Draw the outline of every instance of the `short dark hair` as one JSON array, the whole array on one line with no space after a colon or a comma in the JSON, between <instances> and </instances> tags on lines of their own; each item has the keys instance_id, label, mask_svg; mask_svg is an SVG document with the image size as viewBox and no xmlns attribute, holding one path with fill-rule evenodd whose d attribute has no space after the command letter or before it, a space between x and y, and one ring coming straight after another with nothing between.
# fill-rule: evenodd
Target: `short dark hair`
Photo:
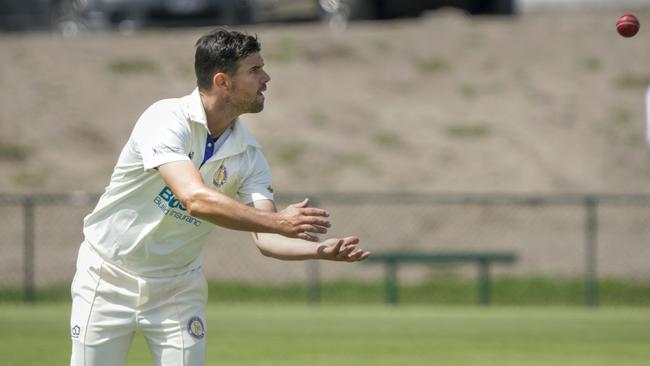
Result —
<instances>
[{"instance_id":1,"label":"short dark hair","mask_svg":"<svg viewBox=\"0 0 650 366\"><path fill-rule=\"evenodd\" d=\"M195 72L197 79L197 86L201 89L211 89L213 75L219 72L225 73L229 75L233 75L237 72L240 60L253 53L260 52L261 48L256 36L253 36L236 31L230 30L223 28L217 28L199 38L195 45L196 49L195 56Z\"/></svg>"}]
</instances>

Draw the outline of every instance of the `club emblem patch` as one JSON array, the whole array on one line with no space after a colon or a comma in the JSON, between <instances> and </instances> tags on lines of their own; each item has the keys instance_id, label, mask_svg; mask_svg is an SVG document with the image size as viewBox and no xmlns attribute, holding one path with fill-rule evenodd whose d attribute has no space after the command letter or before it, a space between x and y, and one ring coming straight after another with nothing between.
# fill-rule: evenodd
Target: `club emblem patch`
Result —
<instances>
[{"instance_id":1,"label":"club emblem patch","mask_svg":"<svg viewBox=\"0 0 650 366\"><path fill-rule=\"evenodd\" d=\"M217 170L214 175L213 178L213 182L214 186L218 188L222 187L225 183L228 177L228 174L226 169L224 165L222 164Z\"/></svg>"},{"instance_id":2,"label":"club emblem patch","mask_svg":"<svg viewBox=\"0 0 650 366\"><path fill-rule=\"evenodd\" d=\"M201 319L200 318L195 316L190 319L188 323L188 331L191 336L197 339L201 339L204 337L205 333L205 328L203 323Z\"/></svg>"}]
</instances>

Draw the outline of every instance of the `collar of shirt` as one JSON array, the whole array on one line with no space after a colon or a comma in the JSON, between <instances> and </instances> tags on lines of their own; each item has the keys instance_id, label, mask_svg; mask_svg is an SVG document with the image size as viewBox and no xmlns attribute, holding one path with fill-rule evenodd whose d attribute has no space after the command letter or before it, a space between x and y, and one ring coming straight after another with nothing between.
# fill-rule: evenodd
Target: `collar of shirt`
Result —
<instances>
[{"instance_id":1,"label":"collar of shirt","mask_svg":"<svg viewBox=\"0 0 650 366\"><path fill-rule=\"evenodd\" d=\"M262 148L245 126L240 121L238 117L230 126L232 130L228 138L217 152L213 158L217 159L221 159L244 152L249 145L255 148ZM201 100L198 88L195 88L193 92L186 97L185 109L188 120L203 125L205 129L206 137L208 133L207 122L207 118Z\"/></svg>"}]
</instances>

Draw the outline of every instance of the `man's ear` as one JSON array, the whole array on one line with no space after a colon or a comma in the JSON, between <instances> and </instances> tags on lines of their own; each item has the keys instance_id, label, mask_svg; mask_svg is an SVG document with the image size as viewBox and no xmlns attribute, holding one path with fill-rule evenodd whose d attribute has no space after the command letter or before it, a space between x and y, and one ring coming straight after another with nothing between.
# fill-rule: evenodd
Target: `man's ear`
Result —
<instances>
[{"instance_id":1,"label":"man's ear","mask_svg":"<svg viewBox=\"0 0 650 366\"><path fill-rule=\"evenodd\" d=\"M229 76L227 74L223 73L216 73L213 77L213 87L215 87L221 89L230 89L231 85L231 81Z\"/></svg>"}]
</instances>

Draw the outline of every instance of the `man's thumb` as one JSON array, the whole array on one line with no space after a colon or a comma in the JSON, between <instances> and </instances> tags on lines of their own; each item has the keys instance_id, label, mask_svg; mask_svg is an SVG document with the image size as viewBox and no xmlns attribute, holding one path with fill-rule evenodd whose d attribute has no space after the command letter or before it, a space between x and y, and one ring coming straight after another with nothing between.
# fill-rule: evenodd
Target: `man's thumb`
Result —
<instances>
[{"instance_id":1,"label":"man's thumb","mask_svg":"<svg viewBox=\"0 0 650 366\"><path fill-rule=\"evenodd\" d=\"M310 199L306 198L304 200L298 203L297 203L290 205L296 208L304 208L309 206L309 200Z\"/></svg>"}]
</instances>

